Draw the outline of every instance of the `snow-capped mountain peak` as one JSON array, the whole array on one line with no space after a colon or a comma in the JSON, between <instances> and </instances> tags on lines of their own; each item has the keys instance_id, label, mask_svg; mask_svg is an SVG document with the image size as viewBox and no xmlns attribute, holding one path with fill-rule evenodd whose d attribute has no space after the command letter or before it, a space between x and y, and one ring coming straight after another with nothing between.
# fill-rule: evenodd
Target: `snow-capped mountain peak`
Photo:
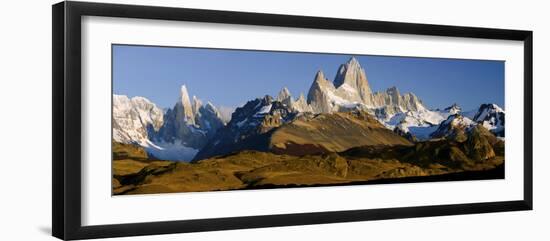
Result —
<instances>
[{"instance_id":1,"label":"snow-capped mountain peak","mask_svg":"<svg viewBox=\"0 0 550 241\"><path fill-rule=\"evenodd\" d=\"M236 143L250 135L264 134L289 122L298 116L310 116L306 112L317 114L357 110L371 114L386 127L413 141L450 136L457 136L475 125L480 124L497 135L504 136L504 110L495 104L484 104L471 114L463 113L460 106L454 104L442 110L429 110L414 93L403 93L395 86L376 92L371 91L365 70L356 58L352 57L345 63L340 66L333 81L327 79L321 69L316 73L306 98L302 92L295 100L286 86L282 88L275 99L269 95L249 101L242 107L230 110L231 118L223 118L219 108L207 101L205 105L197 96L190 96L186 85L181 85L179 99L173 107L164 111L142 96L130 98L118 95L113 95L113 139L118 142L138 144L145 147L158 158L168 158L174 160L188 160L208 144L211 149L217 148L216 143L211 141L216 135L229 143ZM169 156L173 154L180 157Z\"/></svg>"},{"instance_id":2,"label":"snow-capped mountain peak","mask_svg":"<svg viewBox=\"0 0 550 241\"><path fill-rule=\"evenodd\" d=\"M148 130L158 130L163 124L163 110L147 99L143 97L133 97L131 99L124 95L113 95L113 112L112 116L113 122L113 139L118 142L125 143L134 143L142 145L147 145Z\"/></svg>"},{"instance_id":3,"label":"snow-capped mountain peak","mask_svg":"<svg viewBox=\"0 0 550 241\"><path fill-rule=\"evenodd\" d=\"M369 85L365 71L361 66L358 60L354 56L346 63L341 65L334 80L334 85L337 89L345 84L344 88L348 87L348 91L350 90L354 90L359 92L360 97L364 100L364 96L365 97L371 94L371 90Z\"/></svg>"},{"instance_id":4,"label":"snow-capped mountain peak","mask_svg":"<svg viewBox=\"0 0 550 241\"><path fill-rule=\"evenodd\" d=\"M454 114L454 115L449 116L449 118L441 123L441 125L449 125L453 127L466 127L470 126L475 123L474 122L468 118L458 114Z\"/></svg>"},{"instance_id":5,"label":"snow-capped mountain peak","mask_svg":"<svg viewBox=\"0 0 550 241\"><path fill-rule=\"evenodd\" d=\"M200 99L194 96L191 102L187 88L183 85L180 90L180 97L173 108L169 108L165 110L158 108L154 103L143 97L134 97L130 99L126 96L120 95L113 95L113 140L117 142L128 144L136 144L142 146L150 153L158 158L170 160L191 160L201 147L215 134L217 130L224 126L224 122L219 111L212 103L208 102L204 105Z\"/></svg>"},{"instance_id":6,"label":"snow-capped mountain peak","mask_svg":"<svg viewBox=\"0 0 550 241\"><path fill-rule=\"evenodd\" d=\"M462 108L455 103L454 104L444 109L447 112L451 114L457 114L462 112Z\"/></svg>"},{"instance_id":7,"label":"snow-capped mountain peak","mask_svg":"<svg viewBox=\"0 0 550 241\"><path fill-rule=\"evenodd\" d=\"M482 104L479 108L477 112L473 117L473 121L482 124L486 128L495 134L495 135L503 137L504 136L505 120L505 112L502 108L495 104Z\"/></svg>"},{"instance_id":8,"label":"snow-capped mountain peak","mask_svg":"<svg viewBox=\"0 0 550 241\"><path fill-rule=\"evenodd\" d=\"M307 102L312 108L313 112L320 113L327 113L344 110L357 109L369 111L374 111L381 108L386 110L385 113L391 116L385 115L384 119L389 119L394 114L400 112L413 111L417 111L425 109L421 101L412 93L401 94L396 87L388 88L386 91L373 93L370 88L365 70L360 66L359 62L356 58L352 58L346 63L341 65L333 82L326 79L322 71L317 72L314 80L309 90Z\"/></svg>"},{"instance_id":9,"label":"snow-capped mountain peak","mask_svg":"<svg viewBox=\"0 0 550 241\"><path fill-rule=\"evenodd\" d=\"M431 137L436 138L451 137L455 138L461 136L471 128L477 124L470 119L459 114L455 114L449 116L446 120L441 123L436 131L431 134ZM458 139L463 141L465 139L461 138L463 139Z\"/></svg>"},{"instance_id":10,"label":"snow-capped mountain peak","mask_svg":"<svg viewBox=\"0 0 550 241\"><path fill-rule=\"evenodd\" d=\"M490 104L483 104L479 107L478 111L474 117L474 121L475 119L477 121L486 119L487 117L494 113L504 113L504 110L497 105L492 103Z\"/></svg>"}]
</instances>

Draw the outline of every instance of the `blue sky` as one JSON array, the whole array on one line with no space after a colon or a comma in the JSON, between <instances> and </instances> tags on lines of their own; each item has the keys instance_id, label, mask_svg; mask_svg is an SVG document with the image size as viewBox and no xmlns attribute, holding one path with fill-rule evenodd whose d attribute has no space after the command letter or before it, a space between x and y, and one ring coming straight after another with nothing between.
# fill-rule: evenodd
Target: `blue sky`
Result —
<instances>
[{"instance_id":1,"label":"blue sky","mask_svg":"<svg viewBox=\"0 0 550 241\"><path fill-rule=\"evenodd\" d=\"M113 93L118 94L146 97L162 108L173 107L179 96L180 85L186 84L190 96L195 95L205 102L209 101L218 106L235 107L242 105L247 101L267 94L275 96L285 85L296 98L302 91L306 95L317 71L321 69L329 80L333 79L340 64L344 63L353 55L345 54L293 53L285 52L253 51L139 46L113 45ZM500 61L423 58L354 55L365 70L370 84L373 91L382 91L392 86L397 86L402 93L413 92L430 108L443 108L457 102L465 110L477 109L481 103L495 103L504 108L504 62Z\"/></svg>"}]
</instances>

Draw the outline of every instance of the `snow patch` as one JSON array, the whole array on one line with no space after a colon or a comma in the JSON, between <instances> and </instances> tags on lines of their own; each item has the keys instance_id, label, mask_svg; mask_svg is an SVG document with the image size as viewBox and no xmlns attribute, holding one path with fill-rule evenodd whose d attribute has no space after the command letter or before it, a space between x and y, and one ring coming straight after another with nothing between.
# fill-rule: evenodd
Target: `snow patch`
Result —
<instances>
[{"instance_id":1,"label":"snow patch","mask_svg":"<svg viewBox=\"0 0 550 241\"><path fill-rule=\"evenodd\" d=\"M245 118L245 119L236 123L237 127L241 128L248 120L248 118Z\"/></svg>"},{"instance_id":2,"label":"snow patch","mask_svg":"<svg viewBox=\"0 0 550 241\"><path fill-rule=\"evenodd\" d=\"M435 126L424 127L414 126L408 128L410 133L415 136L418 140L422 140L421 141L430 139L430 134L434 132L438 129L439 126L435 125Z\"/></svg>"},{"instance_id":3,"label":"snow patch","mask_svg":"<svg viewBox=\"0 0 550 241\"><path fill-rule=\"evenodd\" d=\"M354 87L350 86L346 83L342 84L342 85L338 87L338 89L342 89L349 93L357 93L357 91Z\"/></svg>"},{"instance_id":4,"label":"snow patch","mask_svg":"<svg viewBox=\"0 0 550 241\"><path fill-rule=\"evenodd\" d=\"M354 103L343 98L335 94L335 93L331 91L327 91L324 93L326 93L329 100L333 105L345 106L346 105L354 104Z\"/></svg>"},{"instance_id":5,"label":"snow patch","mask_svg":"<svg viewBox=\"0 0 550 241\"><path fill-rule=\"evenodd\" d=\"M271 111L272 104L268 104L270 105L264 106L255 114L258 115L269 113L270 109Z\"/></svg>"},{"instance_id":6,"label":"snow patch","mask_svg":"<svg viewBox=\"0 0 550 241\"><path fill-rule=\"evenodd\" d=\"M198 152L200 150L189 147L183 145L180 140L175 140L174 143L163 142L155 143L148 141L147 146L145 146L146 151L151 154L155 157L162 160L178 161L182 161L187 162L192 160Z\"/></svg>"}]
</instances>

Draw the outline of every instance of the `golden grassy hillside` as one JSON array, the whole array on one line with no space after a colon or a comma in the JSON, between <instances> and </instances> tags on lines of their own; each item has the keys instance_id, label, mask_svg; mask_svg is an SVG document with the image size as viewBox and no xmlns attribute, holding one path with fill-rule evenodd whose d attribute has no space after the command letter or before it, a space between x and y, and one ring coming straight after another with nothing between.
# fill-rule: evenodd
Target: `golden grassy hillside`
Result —
<instances>
[{"instance_id":1,"label":"golden grassy hillside","mask_svg":"<svg viewBox=\"0 0 550 241\"><path fill-rule=\"evenodd\" d=\"M168 162L157 161L150 163L131 162L127 160L114 160L114 166L115 170L114 181L121 185L113 186L113 194L138 194L207 191L302 186L337 185L357 183L376 180L409 177L422 177L467 171L484 170L490 170L502 165L504 160L501 155L472 165L467 168L447 166L441 163L435 163L424 166L417 163L405 161L398 158L372 158L367 155L344 153L334 153L318 155L293 156L254 151L243 151L238 153L206 159L196 163Z\"/></svg>"},{"instance_id":2,"label":"golden grassy hillside","mask_svg":"<svg viewBox=\"0 0 550 241\"><path fill-rule=\"evenodd\" d=\"M357 112L341 112L329 114L320 114L313 117L303 116L275 130L271 136L270 145L274 153L282 153L298 155L323 153L330 152L340 152L356 146L391 145L413 145L410 141L394 133L386 128L371 116L364 112L359 111Z\"/></svg>"},{"instance_id":3,"label":"golden grassy hillside","mask_svg":"<svg viewBox=\"0 0 550 241\"><path fill-rule=\"evenodd\" d=\"M504 141L500 140L482 126L474 126L462 135L457 135L426 141L413 143L387 129L363 111L342 113L324 114L299 117L291 122L261 135L269 134L270 149L236 150L190 163L154 160L143 148L133 145L113 143L113 191L114 195L226 190L356 184L484 179L504 177Z\"/></svg>"}]
</instances>

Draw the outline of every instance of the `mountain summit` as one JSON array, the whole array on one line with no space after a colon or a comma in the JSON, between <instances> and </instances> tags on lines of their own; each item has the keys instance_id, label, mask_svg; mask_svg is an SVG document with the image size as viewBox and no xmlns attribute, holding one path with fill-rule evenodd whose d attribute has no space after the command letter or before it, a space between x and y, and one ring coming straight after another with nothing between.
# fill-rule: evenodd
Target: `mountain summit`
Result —
<instances>
[{"instance_id":1,"label":"mountain summit","mask_svg":"<svg viewBox=\"0 0 550 241\"><path fill-rule=\"evenodd\" d=\"M191 99L185 84L181 86L179 98L173 107L164 112L153 103L142 97L113 96L113 141L125 144L137 144L157 158L169 160L195 160L247 149L252 150L299 154L312 154L320 151L339 152L356 145L379 145L392 144L407 145L411 141L423 141L434 138L453 137L457 140L465 139L465 133L478 124L499 137L504 137L504 110L494 104L482 104L477 111L465 112L456 104L442 110L429 110L414 93L403 93L395 86L374 93L370 87L365 70L356 58L352 57L345 63L340 65L333 80L328 80L322 70L317 70L306 96L302 92L297 98L293 97L287 87L283 87L275 98L268 95L249 101L244 105L231 111L231 118L223 118L218 108L209 102L204 103L194 95Z\"/></svg>"},{"instance_id":2,"label":"mountain summit","mask_svg":"<svg viewBox=\"0 0 550 241\"><path fill-rule=\"evenodd\" d=\"M194 95L192 101L184 84L180 89L180 96L173 108L169 108L165 112L150 101L143 97L137 97L129 98L123 95L113 95L113 140L117 143L138 145L157 158L172 160L191 160L195 155L221 127L225 125L221 115L217 108L209 102L203 104L201 100Z\"/></svg>"},{"instance_id":3,"label":"mountain summit","mask_svg":"<svg viewBox=\"0 0 550 241\"><path fill-rule=\"evenodd\" d=\"M180 94L180 98L179 102L181 103L183 109L182 113L185 121L191 123L189 124L194 124L194 118L193 107L191 103L187 89L185 85L181 86Z\"/></svg>"},{"instance_id":4,"label":"mountain summit","mask_svg":"<svg viewBox=\"0 0 550 241\"><path fill-rule=\"evenodd\" d=\"M505 114L504 110L495 104L482 104L479 108L477 112L473 117L473 120L481 124L496 135L502 137L504 136L505 120Z\"/></svg>"},{"instance_id":5,"label":"mountain summit","mask_svg":"<svg viewBox=\"0 0 550 241\"><path fill-rule=\"evenodd\" d=\"M357 94L356 98L361 100L362 102L366 102L370 101L370 96L372 92L369 85L365 71L355 57L353 57L346 63L341 65L338 71L334 80L334 85L337 89L341 89L352 93L349 94Z\"/></svg>"},{"instance_id":6,"label":"mountain summit","mask_svg":"<svg viewBox=\"0 0 550 241\"><path fill-rule=\"evenodd\" d=\"M308 95L308 103L316 113L328 113L353 109L368 110L372 111L378 108L386 108L390 107L392 114L409 111L418 111L426 109L417 96L412 93L407 93L402 95L396 87L392 87L383 92L377 92L373 93L368 82L366 73L356 58L352 57L347 63L341 65L333 81L328 81L322 71L318 71L310 88Z\"/></svg>"}]
</instances>

